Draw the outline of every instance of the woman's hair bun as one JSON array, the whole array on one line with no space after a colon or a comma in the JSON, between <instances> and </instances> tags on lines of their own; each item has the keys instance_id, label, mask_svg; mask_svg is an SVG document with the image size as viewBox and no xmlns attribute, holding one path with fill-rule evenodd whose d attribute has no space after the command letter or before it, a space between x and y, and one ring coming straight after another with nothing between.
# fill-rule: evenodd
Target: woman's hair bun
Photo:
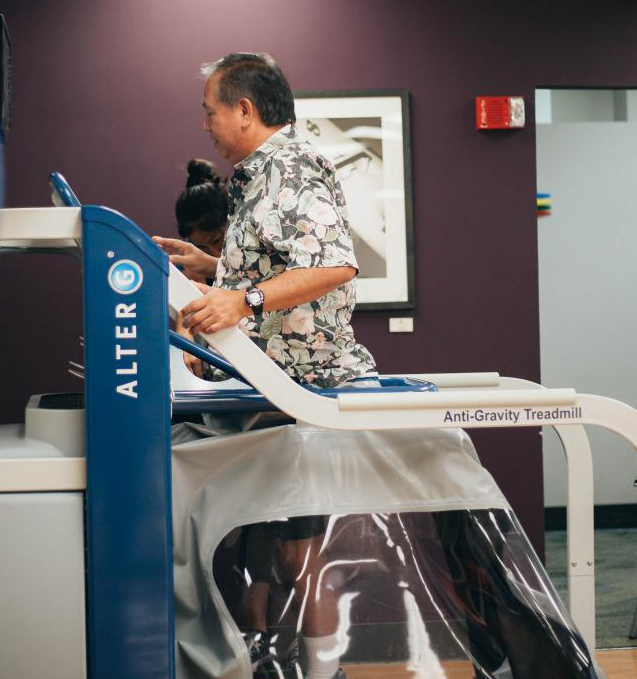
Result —
<instances>
[{"instance_id":1,"label":"woman's hair bun","mask_svg":"<svg viewBox=\"0 0 637 679\"><path fill-rule=\"evenodd\" d=\"M194 158L189 161L187 166L188 176L186 184L186 188L207 183L211 183L218 187L221 179L214 171L212 163L203 159Z\"/></svg>"}]
</instances>

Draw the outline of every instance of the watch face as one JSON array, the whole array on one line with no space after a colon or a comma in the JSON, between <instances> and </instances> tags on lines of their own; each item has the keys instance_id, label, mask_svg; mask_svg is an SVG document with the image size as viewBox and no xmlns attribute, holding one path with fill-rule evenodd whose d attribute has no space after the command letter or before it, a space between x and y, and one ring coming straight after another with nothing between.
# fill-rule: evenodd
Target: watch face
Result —
<instances>
[{"instance_id":1,"label":"watch face","mask_svg":"<svg viewBox=\"0 0 637 679\"><path fill-rule=\"evenodd\" d=\"M248 293L248 303L251 305L258 305L260 304L262 300L260 292L255 290Z\"/></svg>"}]
</instances>

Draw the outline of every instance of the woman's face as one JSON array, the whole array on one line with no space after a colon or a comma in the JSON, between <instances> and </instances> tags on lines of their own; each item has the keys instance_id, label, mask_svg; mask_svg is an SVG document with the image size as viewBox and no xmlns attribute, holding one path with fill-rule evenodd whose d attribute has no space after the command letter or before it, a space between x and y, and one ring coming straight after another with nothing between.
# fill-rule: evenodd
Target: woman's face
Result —
<instances>
[{"instance_id":1,"label":"woman's face","mask_svg":"<svg viewBox=\"0 0 637 679\"><path fill-rule=\"evenodd\" d=\"M212 231L206 231L195 227L187 240L199 248L205 253L214 257L219 257L221 253L224 243L227 225L221 227Z\"/></svg>"}]
</instances>

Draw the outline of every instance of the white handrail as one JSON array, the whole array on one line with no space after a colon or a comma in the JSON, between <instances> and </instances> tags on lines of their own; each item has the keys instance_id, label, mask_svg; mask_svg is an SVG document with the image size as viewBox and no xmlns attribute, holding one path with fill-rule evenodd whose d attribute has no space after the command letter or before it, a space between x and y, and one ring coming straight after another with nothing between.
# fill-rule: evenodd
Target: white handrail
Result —
<instances>
[{"instance_id":1,"label":"white handrail","mask_svg":"<svg viewBox=\"0 0 637 679\"><path fill-rule=\"evenodd\" d=\"M381 394L371 393L346 392L338 396L339 411L381 410L388 409L432 409L437 408L458 409L463 408L533 406L573 406L578 398L574 389L552 389L540 391L528 390L468 391L446 392L405 392Z\"/></svg>"},{"instance_id":2,"label":"white handrail","mask_svg":"<svg viewBox=\"0 0 637 679\"><path fill-rule=\"evenodd\" d=\"M577 394L571 389L547 390L513 390L509 393L515 405L498 405L489 392L458 390L451 401L440 400L441 407L431 407L435 393L409 393L410 399L401 400L402 394L379 395L392 410L379 410L372 407L371 402L377 395L357 394L344 394L337 400L312 393L295 382L283 371L244 333L237 328L231 328L204 336L210 345L232 363L251 384L276 406L293 417L320 426L338 429L375 429L453 427L461 423L475 428L492 426L499 423L509 426L551 426L567 424L596 424L617 432L637 447L637 411L623 403L598 396ZM169 300L173 309L180 310L203 294L171 264L169 282ZM340 410L339 403L357 402L361 396L371 396L370 405L365 408L359 405L356 410ZM479 413L471 412L477 407L489 410L481 420Z\"/></svg>"}]
</instances>

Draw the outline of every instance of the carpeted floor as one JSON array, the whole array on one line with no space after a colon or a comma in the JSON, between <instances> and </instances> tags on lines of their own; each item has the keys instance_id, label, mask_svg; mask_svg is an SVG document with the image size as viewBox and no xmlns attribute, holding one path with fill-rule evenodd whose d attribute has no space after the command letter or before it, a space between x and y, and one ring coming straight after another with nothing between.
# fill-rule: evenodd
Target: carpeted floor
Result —
<instances>
[{"instance_id":1,"label":"carpeted floor","mask_svg":"<svg viewBox=\"0 0 637 679\"><path fill-rule=\"evenodd\" d=\"M597 648L637 647L637 640L630 639L628 635L637 603L637 527L628 529L607 529L595 531L596 581L596 644ZM567 602L566 569L566 531L548 531L545 538L547 569L554 584L565 602Z\"/></svg>"}]
</instances>

